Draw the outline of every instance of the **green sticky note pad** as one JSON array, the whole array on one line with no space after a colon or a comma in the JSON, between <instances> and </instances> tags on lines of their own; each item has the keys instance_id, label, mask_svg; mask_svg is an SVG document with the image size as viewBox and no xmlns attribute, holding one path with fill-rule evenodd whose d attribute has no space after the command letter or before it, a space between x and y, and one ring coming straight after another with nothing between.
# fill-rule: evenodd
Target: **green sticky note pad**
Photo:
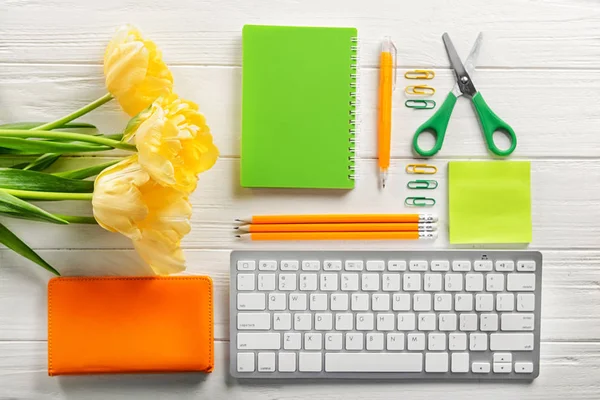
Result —
<instances>
[{"instance_id":1,"label":"green sticky note pad","mask_svg":"<svg viewBox=\"0 0 600 400\"><path fill-rule=\"evenodd\" d=\"M449 162L449 235L450 243L530 243L532 238L531 185L530 162L510 162L506 161L490 162L457 162Z\"/></svg>"}]
</instances>

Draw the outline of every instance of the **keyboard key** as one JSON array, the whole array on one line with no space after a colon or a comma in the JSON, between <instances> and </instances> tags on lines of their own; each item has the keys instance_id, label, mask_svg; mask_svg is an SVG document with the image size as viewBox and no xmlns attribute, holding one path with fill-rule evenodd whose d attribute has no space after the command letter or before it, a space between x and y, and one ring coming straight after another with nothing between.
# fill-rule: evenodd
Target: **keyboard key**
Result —
<instances>
[{"instance_id":1,"label":"keyboard key","mask_svg":"<svg viewBox=\"0 0 600 400\"><path fill-rule=\"evenodd\" d=\"M322 348L322 333L305 333L304 336L304 349L307 350L321 350Z\"/></svg>"},{"instance_id":2,"label":"keyboard key","mask_svg":"<svg viewBox=\"0 0 600 400\"><path fill-rule=\"evenodd\" d=\"M440 332L441 331L454 331L456 330L457 320L457 315L452 313L441 313L438 317L439 321L438 323Z\"/></svg>"},{"instance_id":3,"label":"keyboard key","mask_svg":"<svg viewBox=\"0 0 600 400\"><path fill-rule=\"evenodd\" d=\"M269 310L276 311L286 310L287 306L286 294L282 293L272 293L268 295L269 301Z\"/></svg>"},{"instance_id":4,"label":"keyboard key","mask_svg":"<svg viewBox=\"0 0 600 400\"><path fill-rule=\"evenodd\" d=\"M404 274L403 281L403 290L406 291L420 291L421 289L421 275L419 274Z\"/></svg>"},{"instance_id":5,"label":"keyboard key","mask_svg":"<svg viewBox=\"0 0 600 400\"><path fill-rule=\"evenodd\" d=\"M369 271L384 271L385 269L385 262L383 261L367 261L366 264L366 270Z\"/></svg>"},{"instance_id":6,"label":"keyboard key","mask_svg":"<svg viewBox=\"0 0 600 400\"><path fill-rule=\"evenodd\" d=\"M427 261L419 260L411 260L409 263L409 270L412 271L427 271L428 265Z\"/></svg>"},{"instance_id":7,"label":"keyboard key","mask_svg":"<svg viewBox=\"0 0 600 400\"><path fill-rule=\"evenodd\" d=\"M512 261L496 261L495 266L496 271L501 272L505 272L514 271L515 267L514 262Z\"/></svg>"},{"instance_id":8,"label":"keyboard key","mask_svg":"<svg viewBox=\"0 0 600 400\"><path fill-rule=\"evenodd\" d=\"M474 373L478 373L485 374L490 372L490 363L484 362L475 362L473 363L472 364L472 372Z\"/></svg>"},{"instance_id":9,"label":"keyboard key","mask_svg":"<svg viewBox=\"0 0 600 400\"><path fill-rule=\"evenodd\" d=\"M411 296L408 294L394 294L392 298L393 303L392 304L392 309L395 311L407 311L411 310Z\"/></svg>"},{"instance_id":10,"label":"keyboard key","mask_svg":"<svg viewBox=\"0 0 600 400\"><path fill-rule=\"evenodd\" d=\"M347 311L349 302L348 298L348 294L344 293L334 293L330 295L331 297L331 310L334 311Z\"/></svg>"},{"instance_id":11,"label":"keyboard key","mask_svg":"<svg viewBox=\"0 0 600 400\"><path fill-rule=\"evenodd\" d=\"M296 277L298 277L294 274L279 274L279 290L284 291L292 291L296 290Z\"/></svg>"},{"instance_id":12,"label":"keyboard key","mask_svg":"<svg viewBox=\"0 0 600 400\"><path fill-rule=\"evenodd\" d=\"M534 331L534 314L530 313L505 313L501 315L501 331Z\"/></svg>"},{"instance_id":13,"label":"keyboard key","mask_svg":"<svg viewBox=\"0 0 600 400\"><path fill-rule=\"evenodd\" d=\"M315 316L315 330L322 331L329 331L333 330L333 315L330 313L316 313Z\"/></svg>"},{"instance_id":14,"label":"keyboard key","mask_svg":"<svg viewBox=\"0 0 600 400\"><path fill-rule=\"evenodd\" d=\"M278 354L278 372L296 372L296 354L289 352L283 352Z\"/></svg>"},{"instance_id":15,"label":"keyboard key","mask_svg":"<svg viewBox=\"0 0 600 400\"><path fill-rule=\"evenodd\" d=\"M300 290L305 291L316 291L317 289L317 274L300 274Z\"/></svg>"},{"instance_id":16,"label":"keyboard key","mask_svg":"<svg viewBox=\"0 0 600 400\"><path fill-rule=\"evenodd\" d=\"M402 333L388 333L386 336L386 349L389 351L399 351L404 350L405 346L404 343L404 339L405 335Z\"/></svg>"},{"instance_id":17,"label":"keyboard key","mask_svg":"<svg viewBox=\"0 0 600 400\"><path fill-rule=\"evenodd\" d=\"M299 333L293 332L295 333L284 333L284 349L289 350L300 350L301 348L301 334Z\"/></svg>"},{"instance_id":18,"label":"keyboard key","mask_svg":"<svg viewBox=\"0 0 600 400\"><path fill-rule=\"evenodd\" d=\"M271 352L266 353L261 351L258 355L258 372L275 372L275 353Z\"/></svg>"},{"instance_id":19,"label":"keyboard key","mask_svg":"<svg viewBox=\"0 0 600 400\"><path fill-rule=\"evenodd\" d=\"M510 363L494 363L493 366L493 372L496 373L508 373L512 372L512 364Z\"/></svg>"},{"instance_id":20,"label":"keyboard key","mask_svg":"<svg viewBox=\"0 0 600 400\"><path fill-rule=\"evenodd\" d=\"M356 330L363 331L372 331L374 328L374 315L369 313L370 314L364 313L360 313L356 314Z\"/></svg>"},{"instance_id":21,"label":"keyboard key","mask_svg":"<svg viewBox=\"0 0 600 400\"><path fill-rule=\"evenodd\" d=\"M460 314L459 321L459 327L461 331L473 331L477 330L477 323L478 318L477 314Z\"/></svg>"},{"instance_id":22,"label":"keyboard key","mask_svg":"<svg viewBox=\"0 0 600 400\"><path fill-rule=\"evenodd\" d=\"M283 271L297 271L299 268L299 262L296 260L282 260L280 264L280 269Z\"/></svg>"},{"instance_id":23,"label":"keyboard key","mask_svg":"<svg viewBox=\"0 0 600 400\"><path fill-rule=\"evenodd\" d=\"M497 331L498 329L498 316L499 315L495 314L482 313L481 315L480 313L480 330L486 332L493 331Z\"/></svg>"},{"instance_id":24,"label":"keyboard key","mask_svg":"<svg viewBox=\"0 0 600 400\"><path fill-rule=\"evenodd\" d=\"M512 361L512 354L510 353L495 353L493 356L493 362L496 363L511 363Z\"/></svg>"},{"instance_id":25,"label":"keyboard key","mask_svg":"<svg viewBox=\"0 0 600 400\"><path fill-rule=\"evenodd\" d=\"M456 294L455 297L455 310L458 311L472 311L473 309L473 295L471 294Z\"/></svg>"},{"instance_id":26,"label":"keyboard key","mask_svg":"<svg viewBox=\"0 0 600 400\"><path fill-rule=\"evenodd\" d=\"M488 347L488 341L487 334L477 333L475 334L470 334L469 339L469 349L472 351L486 351Z\"/></svg>"},{"instance_id":27,"label":"keyboard key","mask_svg":"<svg viewBox=\"0 0 600 400\"><path fill-rule=\"evenodd\" d=\"M389 294L373 294L372 297L372 310L375 311L388 311L390 308L390 298Z\"/></svg>"},{"instance_id":28,"label":"keyboard key","mask_svg":"<svg viewBox=\"0 0 600 400\"><path fill-rule=\"evenodd\" d=\"M379 274L370 274L366 273L362 275L362 290L365 291L378 291L379 289Z\"/></svg>"},{"instance_id":29,"label":"keyboard key","mask_svg":"<svg viewBox=\"0 0 600 400\"><path fill-rule=\"evenodd\" d=\"M322 372L322 352L299 352L299 371L304 372Z\"/></svg>"},{"instance_id":30,"label":"keyboard key","mask_svg":"<svg viewBox=\"0 0 600 400\"><path fill-rule=\"evenodd\" d=\"M471 262L469 261L453 261L452 266L452 270L458 272L463 272L470 271L471 269Z\"/></svg>"},{"instance_id":31,"label":"keyboard key","mask_svg":"<svg viewBox=\"0 0 600 400\"><path fill-rule=\"evenodd\" d=\"M535 261L518 261L517 264L517 271L524 272L533 272L535 271L536 267Z\"/></svg>"},{"instance_id":32,"label":"keyboard key","mask_svg":"<svg viewBox=\"0 0 600 400\"><path fill-rule=\"evenodd\" d=\"M255 357L254 353L237 353L237 372L255 372Z\"/></svg>"},{"instance_id":33,"label":"keyboard key","mask_svg":"<svg viewBox=\"0 0 600 400\"><path fill-rule=\"evenodd\" d=\"M240 271L254 271L256 268L256 263L255 261L245 260L240 260L242 261L237 261L237 270Z\"/></svg>"},{"instance_id":34,"label":"keyboard key","mask_svg":"<svg viewBox=\"0 0 600 400\"><path fill-rule=\"evenodd\" d=\"M496 299L496 310L499 311L513 311L514 309L514 305L515 301L514 294L500 293L502 294L497 294Z\"/></svg>"},{"instance_id":35,"label":"keyboard key","mask_svg":"<svg viewBox=\"0 0 600 400\"><path fill-rule=\"evenodd\" d=\"M268 313L238 313L237 318L237 330L270 330L270 323L271 315Z\"/></svg>"},{"instance_id":36,"label":"keyboard key","mask_svg":"<svg viewBox=\"0 0 600 400\"><path fill-rule=\"evenodd\" d=\"M484 272L492 271L493 267L493 262L489 260L479 260L474 262L474 269L475 271Z\"/></svg>"},{"instance_id":37,"label":"keyboard key","mask_svg":"<svg viewBox=\"0 0 600 400\"><path fill-rule=\"evenodd\" d=\"M451 364L451 373L465 373L469 372L469 353L452 353Z\"/></svg>"},{"instance_id":38,"label":"keyboard key","mask_svg":"<svg viewBox=\"0 0 600 400\"><path fill-rule=\"evenodd\" d=\"M465 291L474 291L479 292L483 291L484 285L484 278L483 274L471 273L467 274L466 275Z\"/></svg>"},{"instance_id":39,"label":"keyboard key","mask_svg":"<svg viewBox=\"0 0 600 400\"><path fill-rule=\"evenodd\" d=\"M237 348L245 350L276 350L280 349L280 345L281 339L280 333L269 333L262 332L258 333L237 333Z\"/></svg>"},{"instance_id":40,"label":"keyboard key","mask_svg":"<svg viewBox=\"0 0 600 400\"><path fill-rule=\"evenodd\" d=\"M415 330L416 326L416 315L412 313L398 313L397 316L397 329L403 331L410 331Z\"/></svg>"},{"instance_id":41,"label":"keyboard key","mask_svg":"<svg viewBox=\"0 0 600 400\"><path fill-rule=\"evenodd\" d=\"M237 298L237 310L265 310L265 294L261 293L238 293Z\"/></svg>"},{"instance_id":42,"label":"keyboard key","mask_svg":"<svg viewBox=\"0 0 600 400\"><path fill-rule=\"evenodd\" d=\"M342 267L342 262L339 260L325 260L323 264L323 270L328 271L341 271Z\"/></svg>"},{"instance_id":43,"label":"keyboard key","mask_svg":"<svg viewBox=\"0 0 600 400\"><path fill-rule=\"evenodd\" d=\"M428 334L428 350L431 351L445 351L446 349L446 335L442 333L432 333Z\"/></svg>"},{"instance_id":44,"label":"keyboard key","mask_svg":"<svg viewBox=\"0 0 600 400\"><path fill-rule=\"evenodd\" d=\"M287 331L291 330L291 325L292 315L289 313L274 313L273 316L273 329L276 330L282 330Z\"/></svg>"},{"instance_id":45,"label":"keyboard key","mask_svg":"<svg viewBox=\"0 0 600 400\"><path fill-rule=\"evenodd\" d=\"M271 260L260 260L259 263L259 270L264 271L276 271L277 269L277 261Z\"/></svg>"},{"instance_id":46,"label":"keyboard key","mask_svg":"<svg viewBox=\"0 0 600 400\"><path fill-rule=\"evenodd\" d=\"M434 310L437 311L450 311L452 308L452 296L449 294L439 294L439 293L434 295Z\"/></svg>"},{"instance_id":47,"label":"keyboard key","mask_svg":"<svg viewBox=\"0 0 600 400\"><path fill-rule=\"evenodd\" d=\"M306 261L302 261L302 270L305 271L316 271L320 270L320 261L316 260L304 260Z\"/></svg>"},{"instance_id":48,"label":"keyboard key","mask_svg":"<svg viewBox=\"0 0 600 400\"><path fill-rule=\"evenodd\" d=\"M363 348L364 338L364 334L362 333L347 333L346 336L346 350L362 350Z\"/></svg>"},{"instance_id":49,"label":"keyboard key","mask_svg":"<svg viewBox=\"0 0 600 400\"><path fill-rule=\"evenodd\" d=\"M299 331L308 331L312 329L312 314L306 313L296 313L294 316L294 330Z\"/></svg>"},{"instance_id":50,"label":"keyboard key","mask_svg":"<svg viewBox=\"0 0 600 400\"><path fill-rule=\"evenodd\" d=\"M393 291L395 292L400 290L400 275L398 274L383 274L382 279L382 290L385 291Z\"/></svg>"},{"instance_id":51,"label":"keyboard key","mask_svg":"<svg viewBox=\"0 0 600 400\"><path fill-rule=\"evenodd\" d=\"M533 333L496 333L490 335L490 350L495 351L533 351L534 347L534 337Z\"/></svg>"},{"instance_id":52,"label":"keyboard key","mask_svg":"<svg viewBox=\"0 0 600 400\"><path fill-rule=\"evenodd\" d=\"M394 325L395 318L394 314L377 314L376 319L377 323L376 323L378 332L379 331L390 331L394 330Z\"/></svg>"},{"instance_id":53,"label":"keyboard key","mask_svg":"<svg viewBox=\"0 0 600 400\"><path fill-rule=\"evenodd\" d=\"M320 290L323 291L337 291L338 289L338 275L336 274L321 274L320 277Z\"/></svg>"},{"instance_id":54,"label":"keyboard key","mask_svg":"<svg viewBox=\"0 0 600 400\"><path fill-rule=\"evenodd\" d=\"M517 311L534 311L535 307L535 298L534 294L518 294L517 297Z\"/></svg>"},{"instance_id":55,"label":"keyboard key","mask_svg":"<svg viewBox=\"0 0 600 400\"><path fill-rule=\"evenodd\" d=\"M359 293L361 294L352 294L351 299L351 309L354 311L365 311L369 310L369 295L364 293Z\"/></svg>"},{"instance_id":56,"label":"keyboard key","mask_svg":"<svg viewBox=\"0 0 600 400\"><path fill-rule=\"evenodd\" d=\"M475 305L475 310L478 311L493 311L494 309L494 298L492 294L477 294L475 297L476 307Z\"/></svg>"},{"instance_id":57,"label":"keyboard key","mask_svg":"<svg viewBox=\"0 0 600 400\"><path fill-rule=\"evenodd\" d=\"M404 271L408 268L407 267L406 261L394 260L390 260L388 263L388 270L391 271Z\"/></svg>"},{"instance_id":58,"label":"keyboard key","mask_svg":"<svg viewBox=\"0 0 600 400\"><path fill-rule=\"evenodd\" d=\"M418 315L418 330L423 331L432 331L436 329L436 321L437 317L436 314L430 313L423 313Z\"/></svg>"},{"instance_id":59,"label":"keyboard key","mask_svg":"<svg viewBox=\"0 0 600 400\"><path fill-rule=\"evenodd\" d=\"M437 292L442 290L442 275L440 274L425 274L424 279L424 290L427 291L433 291Z\"/></svg>"},{"instance_id":60,"label":"keyboard key","mask_svg":"<svg viewBox=\"0 0 600 400\"><path fill-rule=\"evenodd\" d=\"M384 335L381 333L368 333L366 336L366 349L372 351L378 351L383 350L384 342Z\"/></svg>"},{"instance_id":61,"label":"keyboard key","mask_svg":"<svg viewBox=\"0 0 600 400\"><path fill-rule=\"evenodd\" d=\"M425 358L425 372L438 373L448 372L448 353L438 352L440 353L426 353Z\"/></svg>"},{"instance_id":62,"label":"keyboard key","mask_svg":"<svg viewBox=\"0 0 600 400\"><path fill-rule=\"evenodd\" d=\"M527 362L518 362L514 364L515 368L515 373L532 373L533 371L533 363Z\"/></svg>"},{"instance_id":63,"label":"keyboard key","mask_svg":"<svg viewBox=\"0 0 600 400\"><path fill-rule=\"evenodd\" d=\"M449 334L449 350L454 351L463 351L467 349L467 335L463 333L451 333L453 334Z\"/></svg>"},{"instance_id":64,"label":"keyboard key","mask_svg":"<svg viewBox=\"0 0 600 400\"><path fill-rule=\"evenodd\" d=\"M413 305L414 311L430 311L432 306L431 303L432 303L431 296L430 294L415 294L413 299L414 301Z\"/></svg>"},{"instance_id":65,"label":"keyboard key","mask_svg":"<svg viewBox=\"0 0 600 400\"><path fill-rule=\"evenodd\" d=\"M345 270L348 271L362 271L364 267L364 265L363 261L357 260L347 260L345 263Z\"/></svg>"},{"instance_id":66,"label":"keyboard key","mask_svg":"<svg viewBox=\"0 0 600 400\"><path fill-rule=\"evenodd\" d=\"M407 349L410 350L424 350L425 348L425 334L423 333L413 333L407 335L407 342L408 340Z\"/></svg>"},{"instance_id":67,"label":"keyboard key","mask_svg":"<svg viewBox=\"0 0 600 400\"><path fill-rule=\"evenodd\" d=\"M512 274L508 274L507 279L507 291L535 291L535 274L529 273L514 273Z\"/></svg>"},{"instance_id":68,"label":"keyboard key","mask_svg":"<svg viewBox=\"0 0 600 400\"><path fill-rule=\"evenodd\" d=\"M289 309L292 311L303 311L307 310L307 295L303 293L290 293L289 298Z\"/></svg>"},{"instance_id":69,"label":"keyboard key","mask_svg":"<svg viewBox=\"0 0 600 400\"><path fill-rule=\"evenodd\" d=\"M340 333L326 333L325 336L325 349L328 350L342 350L342 334Z\"/></svg>"},{"instance_id":70,"label":"keyboard key","mask_svg":"<svg viewBox=\"0 0 600 400\"><path fill-rule=\"evenodd\" d=\"M238 274L237 277L237 290L240 291L251 291L255 290L255 274Z\"/></svg>"},{"instance_id":71,"label":"keyboard key","mask_svg":"<svg viewBox=\"0 0 600 400\"><path fill-rule=\"evenodd\" d=\"M449 273L445 275L445 291L452 292L458 291L462 291L463 289L463 275L461 274L455 274Z\"/></svg>"},{"instance_id":72,"label":"keyboard key","mask_svg":"<svg viewBox=\"0 0 600 400\"><path fill-rule=\"evenodd\" d=\"M325 372L422 372L423 368L423 355L419 353L325 353Z\"/></svg>"},{"instance_id":73,"label":"keyboard key","mask_svg":"<svg viewBox=\"0 0 600 400\"><path fill-rule=\"evenodd\" d=\"M276 287L276 283L275 285L276 279L275 274L259 274L258 277L258 290L263 291L274 291Z\"/></svg>"},{"instance_id":74,"label":"keyboard key","mask_svg":"<svg viewBox=\"0 0 600 400\"><path fill-rule=\"evenodd\" d=\"M496 292L505 290L504 289L504 274L488 274L486 278L486 291Z\"/></svg>"},{"instance_id":75,"label":"keyboard key","mask_svg":"<svg viewBox=\"0 0 600 400\"><path fill-rule=\"evenodd\" d=\"M323 311L327 310L327 294L322 293L319 293L315 294L311 294L310 297L310 301L309 299L310 304L309 306L311 311Z\"/></svg>"},{"instance_id":76,"label":"keyboard key","mask_svg":"<svg viewBox=\"0 0 600 400\"><path fill-rule=\"evenodd\" d=\"M335 329L339 331L348 331L353 329L353 323L354 315L350 313L345 313L341 314L340 313L336 314L336 327Z\"/></svg>"},{"instance_id":77,"label":"keyboard key","mask_svg":"<svg viewBox=\"0 0 600 400\"><path fill-rule=\"evenodd\" d=\"M341 277L341 290L346 291L358 291L358 280L359 282L358 274L342 274Z\"/></svg>"},{"instance_id":78,"label":"keyboard key","mask_svg":"<svg viewBox=\"0 0 600 400\"><path fill-rule=\"evenodd\" d=\"M431 270L434 271L449 271L449 261L432 261L431 264Z\"/></svg>"}]
</instances>

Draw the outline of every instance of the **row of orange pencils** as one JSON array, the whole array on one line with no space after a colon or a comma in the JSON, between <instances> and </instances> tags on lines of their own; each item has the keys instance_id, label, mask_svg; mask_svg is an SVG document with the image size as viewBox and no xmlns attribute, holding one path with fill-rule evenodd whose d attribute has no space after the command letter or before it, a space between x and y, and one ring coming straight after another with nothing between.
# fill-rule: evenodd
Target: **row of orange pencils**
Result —
<instances>
[{"instance_id":1,"label":"row of orange pencils","mask_svg":"<svg viewBox=\"0 0 600 400\"><path fill-rule=\"evenodd\" d=\"M240 225L235 228L238 233L237 237L244 240L261 241L294 240L402 240L435 239L437 235L437 217L430 214L332 214L330 215L262 215L236 220Z\"/></svg>"}]
</instances>

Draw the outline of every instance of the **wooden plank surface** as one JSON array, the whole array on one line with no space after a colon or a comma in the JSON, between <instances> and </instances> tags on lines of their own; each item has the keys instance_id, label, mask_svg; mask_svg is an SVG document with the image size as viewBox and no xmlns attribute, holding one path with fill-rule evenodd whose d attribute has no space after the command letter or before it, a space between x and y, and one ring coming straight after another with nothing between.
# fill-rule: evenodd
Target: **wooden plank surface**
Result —
<instances>
[{"instance_id":1,"label":"wooden plank surface","mask_svg":"<svg viewBox=\"0 0 600 400\"><path fill-rule=\"evenodd\" d=\"M96 1L56 0L11 0L0 3L0 123L22 120L49 120L68 113L105 93L101 64L104 47L117 26L131 21L157 42L173 72L177 92L201 105L223 156L213 169L201 176L199 187L190 199L194 209L192 231L183 242L189 267L186 274L210 274L215 284L216 371L208 377L190 374L50 378L46 376L46 285L49 274L5 249L0 251L0 399L192 399L396 399L531 399L598 399L600 391L600 151L600 3L595 0L506 1L484 2L477 0L415 2L347 0L220 0L112 0ZM377 382L237 382L228 377L228 259L231 249L265 248L322 249L441 249L450 247L447 240L446 164L455 159L489 159L473 109L464 98L457 104L442 151L432 162L440 168L436 207L430 210L441 215L440 237L435 243L241 243L234 238L233 219L254 213L278 212L402 212L408 177L403 170L414 159L409 145L413 132L432 112L404 108L405 97L398 89L393 101L392 167L389 187L381 193L376 182L376 129L377 57L381 37L391 35L399 45L399 73L418 67L435 68L436 101L440 103L453 83L440 35L448 30L461 56L465 56L478 32L483 31L484 39L473 80L492 108L515 128L520 143L512 158L532 161L533 242L528 248L541 250L544 256L542 321L541 376L531 384L415 383ZM247 23L295 25L334 25L358 27L361 46L361 118L357 185L354 191L249 190L238 187L241 98L241 27ZM1 219L66 275L145 274L149 272L124 238L92 226L56 226ZM84 117L107 133L119 132L129 121L113 102ZM44 207L57 212L90 215L90 205L81 202L43 203ZM55 166L60 169L75 168L90 161L81 157L69 157ZM94 162L106 161L107 154L101 154ZM16 161L3 158L2 167ZM399 79L401 89L409 82Z\"/></svg>"}]
</instances>

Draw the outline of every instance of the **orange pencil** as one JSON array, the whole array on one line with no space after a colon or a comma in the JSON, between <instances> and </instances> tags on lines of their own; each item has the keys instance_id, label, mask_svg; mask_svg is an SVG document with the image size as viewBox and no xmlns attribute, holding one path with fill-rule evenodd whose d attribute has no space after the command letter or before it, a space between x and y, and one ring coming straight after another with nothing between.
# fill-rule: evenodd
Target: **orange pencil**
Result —
<instances>
[{"instance_id":1,"label":"orange pencil","mask_svg":"<svg viewBox=\"0 0 600 400\"><path fill-rule=\"evenodd\" d=\"M261 241L286 241L291 240L296 241L311 240L407 240L430 239L434 239L438 236L436 232L418 232L413 232L295 232L273 233L248 233L237 236L242 240Z\"/></svg>"},{"instance_id":2,"label":"orange pencil","mask_svg":"<svg viewBox=\"0 0 600 400\"><path fill-rule=\"evenodd\" d=\"M380 172L381 185L385 188L390 160L391 132L392 93L395 82L395 73L394 73L396 53L396 49L393 43L389 37L385 37L381 47L380 62L379 97L378 122L378 164Z\"/></svg>"},{"instance_id":3,"label":"orange pencil","mask_svg":"<svg viewBox=\"0 0 600 400\"><path fill-rule=\"evenodd\" d=\"M437 216L430 214L326 214L318 215L320 214L308 215L263 215L253 216L249 218L238 219L235 221L247 224L293 224L316 223L410 223L437 222Z\"/></svg>"},{"instance_id":4,"label":"orange pencil","mask_svg":"<svg viewBox=\"0 0 600 400\"><path fill-rule=\"evenodd\" d=\"M265 232L362 232L390 232L433 231L437 229L436 224L426 223L332 223L318 223L314 224L260 224L244 225L235 228L242 232L256 233Z\"/></svg>"}]
</instances>

